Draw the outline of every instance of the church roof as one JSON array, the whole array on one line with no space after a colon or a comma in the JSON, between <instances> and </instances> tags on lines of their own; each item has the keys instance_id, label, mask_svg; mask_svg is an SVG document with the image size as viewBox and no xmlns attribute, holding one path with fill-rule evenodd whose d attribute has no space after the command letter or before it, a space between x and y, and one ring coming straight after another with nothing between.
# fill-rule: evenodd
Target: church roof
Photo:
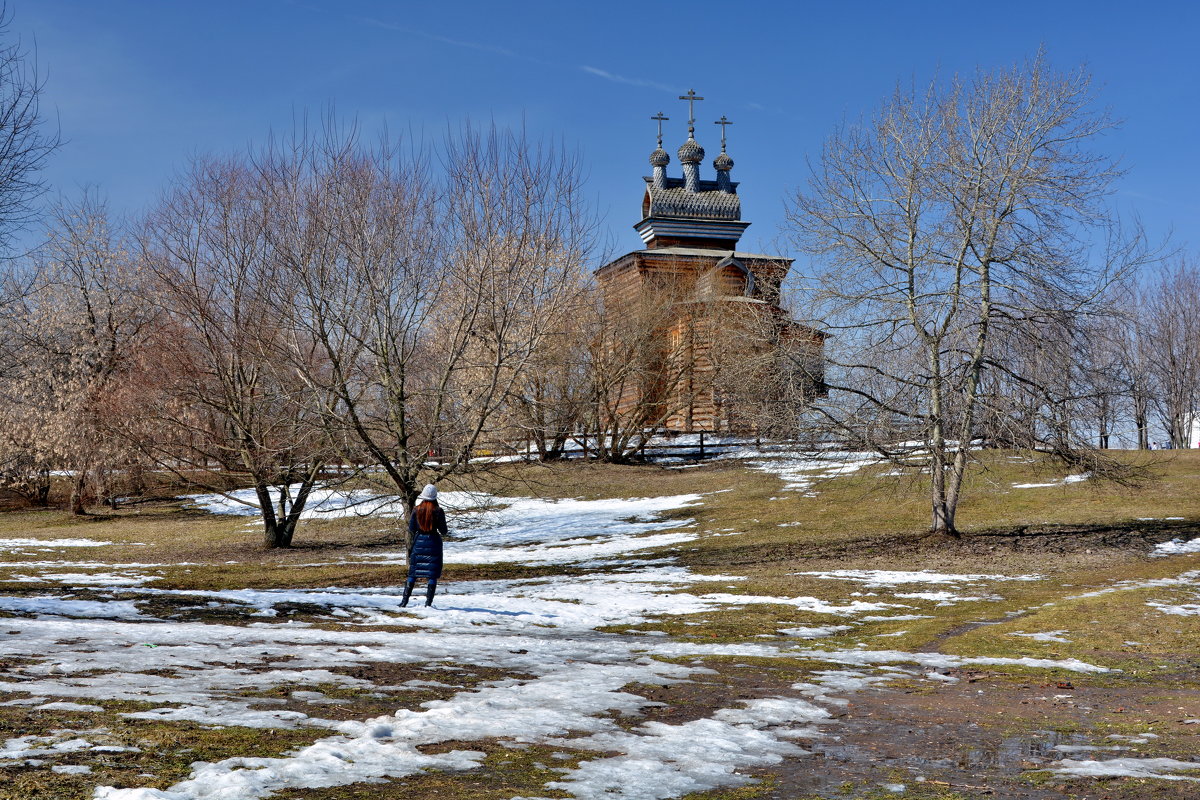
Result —
<instances>
[{"instance_id":1,"label":"church roof","mask_svg":"<svg viewBox=\"0 0 1200 800\"><path fill-rule=\"evenodd\" d=\"M700 256L711 257L714 252L713 248L697 248L681 246L670 246L634 252L656 255ZM725 251L734 258L739 259L783 261L790 262L794 259L776 255L758 254L736 251Z\"/></svg>"},{"instance_id":2,"label":"church roof","mask_svg":"<svg viewBox=\"0 0 1200 800\"><path fill-rule=\"evenodd\" d=\"M646 177L650 204L645 216L657 218L678 218L729 221L740 221L740 197L734 192L720 190L716 181L699 181L699 191L693 192L688 190L683 179L667 178L663 187L655 186L652 178Z\"/></svg>"}]
</instances>

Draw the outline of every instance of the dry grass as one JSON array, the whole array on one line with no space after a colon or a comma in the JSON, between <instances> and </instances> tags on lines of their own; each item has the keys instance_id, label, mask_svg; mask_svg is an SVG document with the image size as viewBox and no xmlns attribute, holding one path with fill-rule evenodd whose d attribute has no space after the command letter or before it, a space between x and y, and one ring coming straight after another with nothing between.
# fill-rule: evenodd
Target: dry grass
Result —
<instances>
[{"instance_id":1,"label":"dry grass","mask_svg":"<svg viewBox=\"0 0 1200 800\"><path fill-rule=\"evenodd\" d=\"M794 596L808 595L842 602L862 585L795 574L832 569L927 569L949 572L1047 575L1050 581L991 583L996 598L944 607L926 599L903 601L930 619L862 623L840 635L810 643L815 648L925 649L966 656L1074 658L1123 670L1100 677L1007 668L989 673L993 687L1071 681L1082 691L1139 698L1141 707L1106 711L1080 729L1100 737L1110 732L1161 731L1163 746L1182 756L1196 749L1183 734L1156 720L1168 710L1200 717L1192 698L1200 684L1200 617L1172 616L1146 605L1147 599L1188 601L1175 587L1137 588L1090 597L1081 596L1119 581L1142 583L1200 568L1200 556L1150 560L1146 553L1157 540L1200 537L1200 452L1163 453L1155 480L1135 489L1090 481L1051 488L1013 489L1013 483L1047 482L1063 475L1042 464L1014 460L1008 453L985 453L985 468L972 475L960 513L961 541L926 537L927 511L923 490L912 477L881 476L882 467L818 483L815 497L781 489L780 478L728 461L687 469L587 464L516 465L451 486L514 496L602 498L705 494L703 503L676 510L671 516L692 522L700 537L670 553L698 572L744 574L745 581L709 584L704 590ZM253 520L187 511L177 501L159 499L80 519L55 511L22 510L0 514L0 538L89 538L114 542L112 546L55 552L54 557L111 564L138 562L165 565L139 571L159 576L158 588L203 589L397 585L404 567L363 563L358 557L397 549L401 526L393 519L350 519L307 523L290 550L263 551ZM145 742L144 754L91 762L95 773L75 777L16 767L0 770L0 798L85 798L97 783L165 786L187 775L192 761L247 755L276 755L305 744L323 733L226 729L122 719L123 706L105 703L106 713L57 717L8 706L0 716L0 737L103 724L120 740ZM406 797L506 798L516 791L550 797L543 785L560 774L546 768L572 765L541 748L518 750L493 742L461 744L487 753L484 769L458 774L429 773L382 785L359 785L302 794L313 798ZM778 633L786 627L837 624L843 620L782 605L759 605L663 619L646 626L692 641L801 643ZM786 686L830 665L797 653L796 658L706 660L718 672L710 679L663 693L670 705L654 714L700 717L736 700L741 671L756 671L755 686ZM570 575L571 569L499 565L487 567L449 567L443 581L485 578ZM48 584L14 583L26 557L0 553L0 592L45 593ZM1022 721L1001 711L981 725L1018 727L1082 725L1062 709ZM345 693L347 718L382 713L394 701ZM769 781L750 788L697 795L693 799L786 797ZM914 786L914 797L966 797L950 789ZM1061 631L1068 642L1043 642L1011 634ZM876 797L877 784L849 785L847 797ZM292 616L323 624L319 610L296 609ZM1140 796L1113 784L1113 797ZM930 692L925 684L896 691ZM166 605L150 613L177 613Z\"/></svg>"}]
</instances>

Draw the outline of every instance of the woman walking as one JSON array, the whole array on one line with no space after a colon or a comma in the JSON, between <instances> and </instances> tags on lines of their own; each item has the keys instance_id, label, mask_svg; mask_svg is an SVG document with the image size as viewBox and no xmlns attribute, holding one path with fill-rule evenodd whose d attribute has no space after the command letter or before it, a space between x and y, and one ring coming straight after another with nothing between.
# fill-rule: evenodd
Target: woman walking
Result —
<instances>
[{"instance_id":1,"label":"woman walking","mask_svg":"<svg viewBox=\"0 0 1200 800\"><path fill-rule=\"evenodd\" d=\"M417 578L424 578L427 582L425 606L431 606L443 564L443 545L442 536L448 533L444 512L437 503L437 488L432 484L427 484L422 491L409 521L408 572L401 606L407 606Z\"/></svg>"}]
</instances>

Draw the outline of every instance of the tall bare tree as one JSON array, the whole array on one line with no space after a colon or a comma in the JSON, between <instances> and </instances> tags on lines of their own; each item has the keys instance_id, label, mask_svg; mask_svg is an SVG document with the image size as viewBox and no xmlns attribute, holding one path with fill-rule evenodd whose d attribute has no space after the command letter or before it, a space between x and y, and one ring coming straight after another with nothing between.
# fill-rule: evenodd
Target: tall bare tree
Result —
<instances>
[{"instance_id":1,"label":"tall bare tree","mask_svg":"<svg viewBox=\"0 0 1200 800\"><path fill-rule=\"evenodd\" d=\"M345 444L348 459L377 465L390 490L411 506L424 481L435 481L474 468L482 451L492 449L517 384L533 369L562 322L557 310L577 296L593 233L593 220L583 200L577 158L558 149L526 140L524 134L466 126L450 133L433 158L386 143L365 147L354 132L327 128L319 134L302 134L262 155L256 162L283 212L272 232L275 247L284 254L295 299L286 323L297 371L326 402L324 413L331 435ZM315 358L321 369L306 367Z\"/></svg>"},{"instance_id":2,"label":"tall bare tree","mask_svg":"<svg viewBox=\"0 0 1200 800\"><path fill-rule=\"evenodd\" d=\"M685 408L690 390L687 378L692 360L687 354L692 342L686 322L679 319L675 309L680 295L673 287L650 287L615 307L611 299L598 298L588 314L580 318L588 331L587 369L589 400L584 416L584 441L588 443L589 452L604 461L622 461L633 456L646 439L662 428L670 417ZM678 330L669 331L673 322Z\"/></svg>"},{"instance_id":3,"label":"tall bare tree","mask_svg":"<svg viewBox=\"0 0 1200 800\"><path fill-rule=\"evenodd\" d=\"M542 461L552 461L563 457L568 447L582 432L590 406L592 378L589 348L594 330L594 297L582 286L577 297L567 297L560 303L544 311L549 317L549 332L513 385L504 416L504 438L519 449L521 442Z\"/></svg>"},{"instance_id":4,"label":"tall bare tree","mask_svg":"<svg viewBox=\"0 0 1200 800\"><path fill-rule=\"evenodd\" d=\"M40 102L44 85L34 60L19 41L13 41L11 30L12 16L7 7L0 6L0 248L6 249L13 244L15 235L36 216L34 202L47 188L39 173L60 143L59 134L47 130L42 117Z\"/></svg>"},{"instance_id":5,"label":"tall bare tree","mask_svg":"<svg viewBox=\"0 0 1200 800\"><path fill-rule=\"evenodd\" d=\"M832 426L894 458L922 459L930 472L931 530L957 536L956 514L985 396L984 378L991 370L1049 400L1054 391L1017 363L1004 362L996 346L999 338L1037 340L1064 320L1088 312L1113 276L1145 260L1139 237L1122 238L1105 201L1119 172L1110 160L1089 149L1096 138L1114 125L1106 113L1094 109L1089 76L1082 70L1059 74L1039 55L1025 64L931 84L923 91L898 89L870 120L841 128L827 142L807 188L790 203L788 220L800 243L823 262L816 302L829 333L827 382L833 391L819 408ZM1077 452L1073 441L1055 449L1063 453ZM897 447L905 439L920 442L915 447Z\"/></svg>"},{"instance_id":6,"label":"tall bare tree","mask_svg":"<svg viewBox=\"0 0 1200 800\"><path fill-rule=\"evenodd\" d=\"M147 366L157 391L147 404L159 426L141 444L160 466L194 483L256 508L262 519L265 547L289 547L310 495L331 452L325 426L321 422L322 400L295 372L291 332L281 324L291 316L292 278L270 234L280 212L269 186L245 159L198 159L146 221L141 237L143 263L154 278L152 297L164 315L156 345L157 361ZM255 500L243 501L228 491L247 482L254 488ZM308 361L305 368L316 373L323 367Z\"/></svg>"},{"instance_id":7,"label":"tall bare tree","mask_svg":"<svg viewBox=\"0 0 1200 800\"><path fill-rule=\"evenodd\" d=\"M1141 330L1153 388L1152 405L1172 448L1200 447L1200 442L1190 442L1192 430L1200 414L1200 270L1182 257L1149 280L1145 292L1145 301L1141 306Z\"/></svg>"},{"instance_id":8,"label":"tall bare tree","mask_svg":"<svg viewBox=\"0 0 1200 800\"><path fill-rule=\"evenodd\" d=\"M138 418L130 383L155 315L138 300L141 279L129 247L111 222L105 205L90 192L77 201L60 203L54 210L46 242L38 252L28 291L10 306L4 321L10 347L3 383L4 438L0 444L6 477L17 484L23 482L46 499L48 469L66 470L72 477L71 511L82 514L88 502L108 497L110 477L135 471L137 459L114 426L131 424Z\"/></svg>"}]
</instances>

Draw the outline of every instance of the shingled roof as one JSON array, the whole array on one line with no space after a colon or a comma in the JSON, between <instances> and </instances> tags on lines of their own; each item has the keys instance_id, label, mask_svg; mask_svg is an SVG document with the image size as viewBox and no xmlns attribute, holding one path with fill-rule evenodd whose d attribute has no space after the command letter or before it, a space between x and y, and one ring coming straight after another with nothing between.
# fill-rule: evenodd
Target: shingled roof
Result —
<instances>
[{"instance_id":1,"label":"shingled roof","mask_svg":"<svg viewBox=\"0 0 1200 800\"><path fill-rule=\"evenodd\" d=\"M645 214L647 218L731 221L740 220L740 198L736 193L718 190L716 181L700 181L698 193L686 190L683 179L667 178L663 189L655 186L652 178L645 177L650 202Z\"/></svg>"}]
</instances>

